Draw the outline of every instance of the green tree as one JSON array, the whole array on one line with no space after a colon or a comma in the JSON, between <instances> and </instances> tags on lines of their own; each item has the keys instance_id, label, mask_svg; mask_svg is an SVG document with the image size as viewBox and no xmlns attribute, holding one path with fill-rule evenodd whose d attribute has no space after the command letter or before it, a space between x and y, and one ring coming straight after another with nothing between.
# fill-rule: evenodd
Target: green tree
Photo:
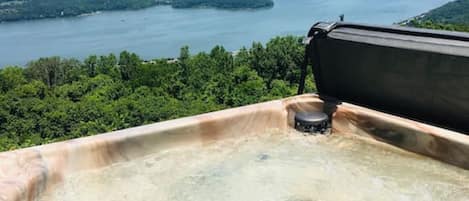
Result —
<instances>
[{"instance_id":1,"label":"green tree","mask_svg":"<svg viewBox=\"0 0 469 201\"><path fill-rule=\"evenodd\" d=\"M120 69L121 77L123 80L131 80L136 72L138 66L141 62L140 58L134 53L130 53L126 51L122 51L119 58L119 65Z\"/></svg>"},{"instance_id":2,"label":"green tree","mask_svg":"<svg viewBox=\"0 0 469 201\"><path fill-rule=\"evenodd\" d=\"M34 80L30 82L19 86L10 91L8 95L19 98L38 98L42 99L46 97L47 93L48 92L47 87L43 82L35 80Z\"/></svg>"},{"instance_id":3,"label":"green tree","mask_svg":"<svg viewBox=\"0 0 469 201\"><path fill-rule=\"evenodd\" d=\"M226 51L223 46L217 46L213 48L210 53L210 57L215 61L215 66L218 71L232 71L234 63L233 62L234 59L233 58L230 52Z\"/></svg>"},{"instance_id":4,"label":"green tree","mask_svg":"<svg viewBox=\"0 0 469 201\"><path fill-rule=\"evenodd\" d=\"M234 70L232 78L232 82L234 87L229 96L230 98L229 105L238 106L250 104L258 102L266 93L266 87L262 78L258 76L257 72L253 70L248 67L243 66Z\"/></svg>"},{"instance_id":5,"label":"green tree","mask_svg":"<svg viewBox=\"0 0 469 201\"><path fill-rule=\"evenodd\" d=\"M97 73L102 74L107 74L113 76L116 74L117 58L114 54L113 55L112 53L107 56L100 56L98 61L97 72Z\"/></svg>"},{"instance_id":6,"label":"green tree","mask_svg":"<svg viewBox=\"0 0 469 201\"><path fill-rule=\"evenodd\" d=\"M19 67L7 67L5 68L0 70L0 89L4 92L6 92L18 86L26 83L26 80L23 73L23 69Z\"/></svg>"},{"instance_id":7,"label":"green tree","mask_svg":"<svg viewBox=\"0 0 469 201\"><path fill-rule=\"evenodd\" d=\"M299 37L288 36L286 37L276 37L268 42L265 48L259 43L254 43L249 53L250 55L250 66L256 70L262 78L266 81L268 88L271 88L272 81L277 79L282 80L287 80L290 84L297 83L300 73L299 68L302 63L304 52L304 46L299 41Z\"/></svg>"},{"instance_id":8,"label":"green tree","mask_svg":"<svg viewBox=\"0 0 469 201\"><path fill-rule=\"evenodd\" d=\"M190 71L188 61L189 63L190 57L190 51L188 46L183 46L180 50L179 60L178 64L180 65L180 70L181 68L180 74L182 82L187 82L190 75Z\"/></svg>"},{"instance_id":9,"label":"green tree","mask_svg":"<svg viewBox=\"0 0 469 201\"><path fill-rule=\"evenodd\" d=\"M183 46L180 50L179 61L182 63L186 62L190 57L190 51L188 46Z\"/></svg>"},{"instance_id":10,"label":"green tree","mask_svg":"<svg viewBox=\"0 0 469 201\"><path fill-rule=\"evenodd\" d=\"M44 82L47 86L51 87L57 85L55 84L59 84L63 76L63 69L62 69L60 64L61 58L59 57L50 57L46 58L40 58L39 60L35 61L29 63L27 67L26 72L27 77L31 80L35 79L36 80L40 80Z\"/></svg>"},{"instance_id":11,"label":"green tree","mask_svg":"<svg viewBox=\"0 0 469 201\"><path fill-rule=\"evenodd\" d=\"M432 21L428 20L423 20L415 19L409 22L408 22L407 26L410 26L420 28L434 29L443 30L452 31L469 32L469 25L463 24L452 24L437 22Z\"/></svg>"},{"instance_id":12,"label":"green tree","mask_svg":"<svg viewBox=\"0 0 469 201\"><path fill-rule=\"evenodd\" d=\"M81 73L79 69L80 64L77 60L73 59L62 59L59 57L49 57L47 58L40 58L39 60L30 62L25 70L25 74L27 79L32 80L39 80L45 83L48 87L52 87L58 85L70 82L78 79L78 78Z\"/></svg>"},{"instance_id":13,"label":"green tree","mask_svg":"<svg viewBox=\"0 0 469 201\"><path fill-rule=\"evenodd\" d=\"M78 81L80 78L80 76L83 76L83 72L81 67L82 65L80 61L76 59L61 59L61 68L63 71L63 77L60 83L59 82L60 86L62 84L71 83L74 81Z\"/></svg>"},{"instance_id":14,"label":"green tree","mask_svg":"<svg viewBox=\"0 0 469 201\"><path fill-rule=\"evenodd\" d=\"M178 62L169 62L165 59L157 59L150 63L142 63L136 54L124 51L119 56L119 62L113 54L105 56L91 56L81 62L75 59L65 59L57 57L43 58L30 62L26 68L10 67L0 70L0 150L8 150L85 136L181 117L290 96L294 94L297 86L296 79L299 64L303 55L303 46L298 42L296 37L273 38L266 46L256 42L251 49L244 48L232 54L220 46L216 46L208 53L190 54L188 47L183 47ZM315 91L314 83L310 75L306 81L306 90Z\"/></svg>"},{"instance_id":15,"label":"green tree","mask_svg":"<svg viewBox=\"0 0 469 201\"><path fill-rule=\"evenodd\" d=\"M88 76L93 77L97 75L98 71L97 67L98 63L98 57L96 55L92 55L90 56L84 60L84 68L85 68L88 75Z\"/></svg>"}]
</instances>

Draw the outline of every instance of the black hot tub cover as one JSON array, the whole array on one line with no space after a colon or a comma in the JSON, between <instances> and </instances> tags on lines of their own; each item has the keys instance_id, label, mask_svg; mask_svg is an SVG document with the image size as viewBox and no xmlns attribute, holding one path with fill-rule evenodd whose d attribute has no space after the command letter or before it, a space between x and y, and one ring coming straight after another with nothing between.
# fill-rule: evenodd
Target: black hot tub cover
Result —
<instances>
[{"instance_id":1,"label":"black hot tub cover","mask_svg":"<svg viewBox=\"0 0 469 201\"><path fill-rule=\"evenodd\" d=\"M469 34L454 32L429 30L401 27L383 27L344 23L318 23L311 28L308 36L314 38L310 41L307 53L313 64L313 70L319 93L322 97L331 97L340 101L349 102L443 127L469 133Z\"/></svg>"}]
</instances>

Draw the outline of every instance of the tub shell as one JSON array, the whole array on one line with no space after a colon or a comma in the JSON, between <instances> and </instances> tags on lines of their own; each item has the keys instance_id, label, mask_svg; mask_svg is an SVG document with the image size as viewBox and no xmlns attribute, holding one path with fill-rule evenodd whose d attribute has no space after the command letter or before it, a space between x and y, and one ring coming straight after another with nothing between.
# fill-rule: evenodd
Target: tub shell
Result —
<instances>
[{"instance_id":1,"label":"tub shell","mask_svg":"<svg viewBox=\"0 0 469 201\"><path fill-rule=\"evenodd\" d=\"M190 144L204 146L219 140L264 132L271 129L282 130L291 129L294 125L294 116L297 111L332 111L332 132L347 135L358 135L393 145L406 150L428 156L465 169L469 169L469 136L459 133L425 124L346 103L336 104L324 102L315 94L308 94L299 96L205 114L173 120L72 140L7 152L0 153L0 201L33 201L47 191L54 191L54 186L64 181L65 175L80 171L99 168L119 162L127 161L166 149Z\"/></svg>"}]
</instances>

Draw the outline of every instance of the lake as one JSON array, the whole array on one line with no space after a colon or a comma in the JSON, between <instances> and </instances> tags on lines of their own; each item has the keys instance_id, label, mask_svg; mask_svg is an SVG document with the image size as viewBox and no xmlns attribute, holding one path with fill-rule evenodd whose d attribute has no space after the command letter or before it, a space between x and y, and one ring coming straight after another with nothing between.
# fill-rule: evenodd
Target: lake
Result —
<instances>
[{"instance_id":1,"label":"lake","mask_svg":"<svg viewBox=\"0 0 469 201\"><path fill-rule=\"evenodd\" d=\"M336 21L340 14L345 14L345 20L351 22L360 22L372 24L391 24L417 15L444 4L449 0L275 0L275 6L270 9L233 11L212 9L174 9L169 6L158 6L136 11L120 11L104 12L96 15L66 18L2 23L0 27L0 66L13 65L24 65L29 61L40 57L53 56L73 57L82 59L91 54L99 54L118 53L124 50L135 52L145 59L177 56L182 45L189 45L192 52L207 51L216 45L222 45L229 50L236 50L244 46L250 46L253 41L265 42L274 36L283 35L305 35L311 25L318 21Z\"/></svg>"}]
</instances>

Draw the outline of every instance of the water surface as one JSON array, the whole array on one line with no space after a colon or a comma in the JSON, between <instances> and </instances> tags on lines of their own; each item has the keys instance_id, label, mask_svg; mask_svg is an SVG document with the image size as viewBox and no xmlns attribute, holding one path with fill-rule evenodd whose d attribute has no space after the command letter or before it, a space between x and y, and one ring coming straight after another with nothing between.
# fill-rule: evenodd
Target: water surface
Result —
<instances>
[{"instance_id":1,"label":"water surface","mask_svg":"<svg viewBox=\"0 0 469 201\"><path fill-rule=\"evenodd\" d=\"M416 200L429 201L460 201L467 200L469 193L469 172L431 159L371 141L336 134L331 136L304 136L292 130L288 134L275 132L258 136L244 137L214 143L205 147L189 146L154 154L128 162L117 164L107 168L70 175L65 178L66 182L55 191L42 198L43 201L146 201L150 200L171 201L306 201L314 200L329 201L345 200L350 201L412 201Z\"/></svg>"},{"instance_id":2,"label":"water surface","mask_svg":"<svg viewBox=\"0 0 469 201\"><path fill-rule=\"evenodd\" d=\"M161 57L173 57L178 55L180 47L188 44L194 52L210 50L216 44L224 45L228 50L236 50L243 46L248 46L254 41L264 42L277 35L304 35L313 23L320 20L330 21L337 20L340 14L345 14L346 21L361 22L373 24L391 24L422 13L443 4L449 0L275 0L275 5L273 9L233 11L210 9L173 9L168 6L159 6L137 11L126 11L104 12L100 14L91 16L16 22L0 24L0 66L16 64L22 65L31 60L41 57L57 55L67 57L83 58L91 54L107 54L111 52L117 53L124 50L129 50L137 53L146 59Z\"/></svg>"}]
</instances>

